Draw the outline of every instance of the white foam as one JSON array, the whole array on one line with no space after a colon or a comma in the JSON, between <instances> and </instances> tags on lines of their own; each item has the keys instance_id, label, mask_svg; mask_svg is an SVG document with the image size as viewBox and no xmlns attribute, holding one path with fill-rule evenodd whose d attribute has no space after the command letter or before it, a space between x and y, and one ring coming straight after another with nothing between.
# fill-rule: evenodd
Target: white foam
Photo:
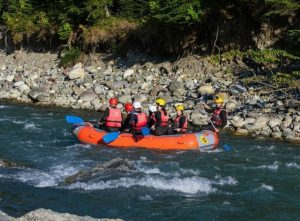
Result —
<instances>
[{"instance_id":1,"label":"white foam","mask_svg":"<svg viewBox=\"0 0 300 221\"><path fill-rule=\"evenodd\" d=\"M265 190L273 191L274 189L272 186L264 184L265 183L262 183L261 188Z\"/></svg>"},{"instance_id":2,"label":"white foam","mask_svg":"<svg viewBox=\"0 0 300 221\"><path fill-rule=\"evenodd\" d=\"M264 169L277 170L279 166L279 162L277 161L276 161L271 165L262 165L257 167L257 168L262 169Z\"/></svg>"},{"instance_id":3,"label":"white foam","mask_svg":"<svg viewBox=\"0 0 300 221\"><path fill-rule=\"evenodd\" d=\"M143 200L144 201L152 201L153 200L151 196L147 194L143 196L138 197L140 198L139 199Z\"/></svg>"},{"instance_id":4,"label":"white foam","mask_svg":"<svg viewBox=\"0 0 300 221\"><path fill-rule=\"evenodd\" d=\"M226 176L228 177L223 178L218 175L215 176L216 182L214 183L222 186L225 185L237 185L238 183L238 182L235 178L231 176Z\"/></svg>"},{"instance_id":5,"label":"white foam","mask_svg":"<svg viewBox=\"0 0 300 221\"><path fill-rule=\"evenodd\" d=\"M184 178L180 179L181 178L176 178L168 179L164 178L150 177L148 176L143 178L122 178L115 180L106 181L102 181L95 183L84 183L78 182L69 186L69 188L78 188L86 190L98 190L120 188L118 187L128 188L136 186L151 188L164 191L174 191L183 193L188 194L194 194L202 192L203 193L211 193L217 190L211 186L211 182L208 179L199 177Z\"/></svg>"},{"instance_id":6,"label":"white foam","mask_svg":"<svg viewBox=\"0 0 300 221\"><path fill-rule=\"evenodd\" d=\"M24 129L27 130L40 130L40 129L39 127L38 129L34 123L27 123L24 125Z\"/></svg>"},{"instance_id":7,"label":"white foam","mask_svg":"<svg viewBox=\"0 0 300 221\"><path fill-rule=\"evenodd\" d=\"M286 163L286 166L289 167L300 169L300 165L294 162L290 162L292 163Z\"/></svg>"},{"instance_id":8,"label":"white foam","mask_svg":"<svg viewBox=\"0 0 300 221\"><path fill-rule=\"evenodd\" d=\"M44 171L29 169L26 170L21 172L14 175L14 178L23 182L31 184L37 187L45 187L56 186L63 181L66 177L74 174L78 172L80 168L76 168L74 167L63 164L50 168L50 171L44 172ZM82 165L78 165L81 166L82 168Z\"/></svg>"},{"instance_id":9,"label":"white foam","mask_svg":"<svg viewBox=\"0 0 300 221\"><path fill-rule=\"evenodd\" d=\"M8 107L9 106L1 105L0 104L0 109L4 109Z\"/></svg>"},{"instance_id":10,"label":"white foam","mask_svg":"<svg viewBox=\"0 0 300 221\"><path fill-rule=\"evenodd\" d=\"M11 121L15 124L24 124L28 121L15 120Z\"/></svg>"}]
</instances>

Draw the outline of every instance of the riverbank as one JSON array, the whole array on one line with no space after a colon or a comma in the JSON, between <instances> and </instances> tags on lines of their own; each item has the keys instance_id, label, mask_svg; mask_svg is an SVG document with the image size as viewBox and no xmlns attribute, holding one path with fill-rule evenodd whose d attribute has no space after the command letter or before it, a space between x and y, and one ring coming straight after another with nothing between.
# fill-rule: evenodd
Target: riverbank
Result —
<instances>
[{"instance_id":1,"label":"riverbank","mask_svg":"<svg viewBox=\"0 0 300 221\"><path fill-rule=\"evenodd\" d=\"M43 209L38 209L33 211L32 211L18 218L11 217L4 213L0 210L0 220L3 221L54 221L67 221L69 220L76 221L123 221L120 219L97 219L87 216L79 216L67 213L58 213L51 210Z\"/></svg>"},{"instance_id":2,"label":"riverbank","mask_svg":"<svg viewBox=\"0 0 300 221\"><path fill-rule=\"evenodd\" d=\"M209 123L209 117L203 108L204 102L211 102L212 95L217 91L224 92L226 96L226 107L230 114L227 130L237 135L260 137L271 137L277 139L296 142L300 141L300 114L298 110L300 102L298 96L292 99L286 96L279 95L272 90L263 91L253 85L246 86L239 76L247 74L248 66L239 60L225 64L213 63L209 57L191 56L172 62L149 58L141 55L129 55L126 59L105 54L92 56L88 61L89 65L76 64L71 68L59 68L57 54L43 53L29 53L18 51L10 55L0 54L0 100L10 100L25 103L33 103L41 105L52 105L77 109L85 109L103 111L107 106L108 99L116 95L121 103L117 106L121 109L124 103L136 100L143 102L146 111L148 104L153 104L157 97L164 97L168 102L167 108L171 116L175 117L174 105L181 102L187 107L185 113L189 118L192 124L199 127Z\"/></svg>"}]
</instances>

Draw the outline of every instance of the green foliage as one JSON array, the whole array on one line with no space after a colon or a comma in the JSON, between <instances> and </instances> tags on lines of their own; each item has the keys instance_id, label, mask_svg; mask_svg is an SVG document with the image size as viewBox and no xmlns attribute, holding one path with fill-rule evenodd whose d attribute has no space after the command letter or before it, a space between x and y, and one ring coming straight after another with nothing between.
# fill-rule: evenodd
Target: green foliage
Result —
<instances>
[{"instance_id":1,"label":"green foliage","mask_svg":"<svg viewBox=\"0 0 300 221\"><path fill-rule=\"evenodd\" d=\"M295 80L299 79L300 77L300 71L293 71L295 72L288 73L284 73L278 72L271 77L271 81L274 86L278 88L287 87L294 87Z\"/></svg>"},{"instance_id":2,"label":"green foliage","mask_svg":"<svg viewBox=\"0 0 300 221\"><path fill-rule=\"evenodd\" d=\"M69 37L72 31L72 28L70 24L69 23L65 23L59 28L58 33L61 40L67 40Z\"/></svg>"},{"instance_id":3,"label":"green foliage","mask_svg":"<svg viewBox=\"0 0 300 221\"><path fill-rule=\"evenodd\" d=\"M79 61L81 54L81 50L78 48L71 48L63 51L63 55L60 61L60 66L66 67L69 66L73 65Z\"/></svg>"},{"instance_id":4,"label":"green foliage","mask_svg":"<svg viewBox=\"0 0 300 221\"><path fill-rule=\"evenodd\" d=\"M300 4L298 0L265 0L267 5L270 6L271 9L266 13L267 16L278 15L284 16L287 15L291 15L291 13L296 11L300 9Z\"/></svg>"},{"instance_id":5,"label":"green foliage","mask_svg":"<svg viewBox=\"0 0 300 221\"><path fill-rule=\"evenodd\" d=\"M187 1L177 0L167 0L161 1L157 0L149 1L149 5L151 13L152 18L163 24L180 25L185 25L183 24L189 25L194 24L200 22L203 17L204 13L204 9L202 6L201 1L191 0Z\"/></svg>"}]
</instances>

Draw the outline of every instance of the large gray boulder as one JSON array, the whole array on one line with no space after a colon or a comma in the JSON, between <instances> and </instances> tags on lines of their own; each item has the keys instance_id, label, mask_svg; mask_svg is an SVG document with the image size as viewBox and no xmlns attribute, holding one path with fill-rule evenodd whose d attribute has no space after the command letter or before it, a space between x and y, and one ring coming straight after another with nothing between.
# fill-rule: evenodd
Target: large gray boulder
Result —
<instances>
[{"instance_id":1,"label":"large gray boulder","mask_svg":"<svg viewBox=\"0 0 300 221\"><path fill-rule=\"evenodd\" d=\"M254 129L258 130L261 129L265 128L266 127L269 120L268 117L264 116L259 116L261 117L258 117L254 123Z\"/></svg>"},{"instance_id":2,"label":"large gray boulder","mask_svg":"<svg viewBox=\"0 0 300 221\"><path fill-rule=\"evenodd\" d=\"M273 117L269 120L268 125L272 128L276 126L278 126L282 123L281 119Z\"/></svg>"},{"instance_id":3,"label":"large gray boulder","mask_svg":"<svg viewBox=\"0 0 300 221\"><path fill-rule=\"evenodd\" d=\"M130 102L131 102L132 97L130 96L132 95L122 95L118 97L119 102L123 104Z\"/></svg>"},{"instance_id":4,"label":"large gray boulder","mask_svg":"<svg viewBox=\"0 0 300 221\"><path fill-rule=\"evenodd\" d=\"M69 79L73 80L75 79L84 78L85 74L86 74L83 68L82 67L81 63L77 63L79 64L76 64L73 68L68 74Z\"/></svg>"},{"instance_id":5,"label":"large gray boulder","mask_svg":"<svg viewBox=\"0 0 300 221\"><path fill-rule=\"evenodd\" d=\"M213 89L212 85L208 84L206 85L200 86L197 90L197 92L201 94L202 95L209 95L214 94L214 87Z\"/></svg>"},{"instance_id":6,"label":"large gray boulder","mask_svg":"<svg viewBox=\"0 0 300 221\"><path fill-rule=\"evenodd\" d=\"M84 91L82 94L81 92L80 99L84 102L89 102L98 98L97 94L95 94L93 90L88 90Z\"/></svg>"}]
</instances>

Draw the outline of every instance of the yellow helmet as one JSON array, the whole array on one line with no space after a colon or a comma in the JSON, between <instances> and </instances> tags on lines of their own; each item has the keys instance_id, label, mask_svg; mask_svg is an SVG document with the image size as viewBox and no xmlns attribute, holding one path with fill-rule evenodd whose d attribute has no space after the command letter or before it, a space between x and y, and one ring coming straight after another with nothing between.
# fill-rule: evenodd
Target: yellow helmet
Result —
<instances>
[{"instance_id":1,"label":"yellow helmet","mask_svg":"<svg viewBox=\"0 0 300 221\"><path fill-rule=\"evenodd\" d=\"M156 105L157 104L161 106L165 106L166 105L166 101L163 99L162 98L158 98L156 101Z\"/></svg>"},{"instance_id":2,"label":"yellow helmet","mask_svg":"<svg viewBox=\"0 0 300 221\"><path fill-rule=\"evenodd\" d=\"M220 103L224 103L224 99L222 95L218 94L217 94L214 99L214 102L218 104Z\"/></svg>"},{"instance_id":3,"label":"yellow helmet","mask_svg":"<svg viewBox=\"0 0 300 221\"><path fill-rule=\"evenodd\" d=\"M184 111L182 110L184 110L184 106L182 105L176 105L175 109L178 110Z\"/></svg>"}]
</instances>

